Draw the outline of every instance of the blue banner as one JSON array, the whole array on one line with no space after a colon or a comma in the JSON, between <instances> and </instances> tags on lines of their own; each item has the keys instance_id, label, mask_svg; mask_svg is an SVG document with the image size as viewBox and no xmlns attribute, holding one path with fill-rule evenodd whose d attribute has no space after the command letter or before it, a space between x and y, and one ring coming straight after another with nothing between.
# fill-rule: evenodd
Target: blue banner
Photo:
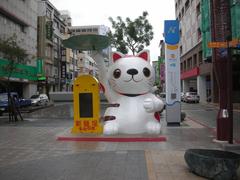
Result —
<instances>
[{"instance_id":1,"label":"blue banner","mask_svg":"<svg viewBox=\"0 0 240 180\"><path fill-rule=\"evenodd\" d=\"M174 45L178 44L180 39L179 30L179 21L177 20L165 20L164 23L164 34L165 42L170 45Z\"/></svg>"}]
</instances>

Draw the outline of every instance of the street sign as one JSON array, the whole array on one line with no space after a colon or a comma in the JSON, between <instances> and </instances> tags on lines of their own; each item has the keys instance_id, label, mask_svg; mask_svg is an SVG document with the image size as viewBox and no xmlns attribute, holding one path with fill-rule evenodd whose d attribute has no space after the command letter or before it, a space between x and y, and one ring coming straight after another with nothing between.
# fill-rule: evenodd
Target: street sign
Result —
<instances>
[{"instance_id":1,"label":"street sign","mask_svg":"<svg viewBox=\"0 0 240 180\"><path fill-rule=\"evenodd\" d=\"M208 44L208 48L223 48L234 47L238 47L240 43L240 39L235 39L231 41L221 42L209 42Z\"/></svg>"},{"instance_id":2,"label":"street sign","mask_svg":"<svg viewBox=\"0 0 240 180\"><path fill-rule=\"evenodd\" d=\"M181 115L180 94L180 63L179 48L179 44L178 44L180 39L179 32L179 22L175 20L165 20L164 22L164 26L165 48L165 68L166 90L166 120L169 126L171 124L180 125L181 120L180 113Z\"/></svg>"}]
</instances>

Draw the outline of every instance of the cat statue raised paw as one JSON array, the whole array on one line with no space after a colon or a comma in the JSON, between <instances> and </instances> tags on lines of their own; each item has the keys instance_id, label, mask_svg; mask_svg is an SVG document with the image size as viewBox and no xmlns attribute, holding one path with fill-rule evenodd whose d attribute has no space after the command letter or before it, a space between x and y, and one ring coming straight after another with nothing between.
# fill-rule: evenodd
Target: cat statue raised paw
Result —
<instances>
[{"instance_id":1,"label":"cat statue raised paw","mask_svg":"<svg viewBox=\"0 0 240 180\"><path fill-rule=\"evenodd\" d=\"M99 53L95 54L94 58L98 65L100 72L100 80L102 87L105 91L105 95L111 105L106 110L104 117L104 135L125 134L141 134L145 133L152 134L159 134L161 129L160 120L160 116L158 112L162 110L164 106L162 100L157 97L152 93L153 85L155 81L155 75L153 67L150 64L149 51L145 50L134 56L124 55L118 52L112 53L112 63L110 67L106 69L103 56Z\"/></svg>"}]
</instances>

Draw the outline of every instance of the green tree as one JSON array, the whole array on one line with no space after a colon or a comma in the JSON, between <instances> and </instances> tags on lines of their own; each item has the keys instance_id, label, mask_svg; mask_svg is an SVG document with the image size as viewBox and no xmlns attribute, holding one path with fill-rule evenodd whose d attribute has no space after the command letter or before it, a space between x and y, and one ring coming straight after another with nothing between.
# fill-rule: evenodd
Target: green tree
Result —
<instances>
[{"instance_id":1,"label":"green tree","mask_svg":"<svg viewBox=\"0 0 240 180\"><path fill-rule=\"evenodd\" d=\"M3 55L3 58L7 59L9 63L8 64L5 68L6 68L8 73L7 75L8 79L11 77L12 73L16 68L16 64L21 63L26 63L28 54L27 56L26 50L22 49L17 43L17 37L15 33L14 35L8 38L2 39L4 38L0 38L0 51Z\"/></svg>"},{"instance_id":2,"label":"green tree","mask_svg":"<svg viewBox=\"0 0 240 180\"><path fill-rule=\"evenodd\" d=\"M145 48L145 47L150 45L150 42L153 38L153 29L151 25L147 19L148 13L148 12L144 11L141 16L132 21L129 17L127 17L124 22L120 16L118 16L116 22L111 16L109 19L112 24L112 29L113 27L114 32L110 31L108 34L111 40L112 46L116 48L119 51L125 54L127 54L129 50L131 51L133 55L139 52Z\"/></svg>"},{"instance_id":3,"label":"green tree","mask_svg":"<svg viewBox=\"0 0 240 180\"><path fill-rule=\"evenodd\" d=\"M9 108L8 106L9 112L9 121L13 121L13 119L14 117L16 122L17 120L17 116L16 112L19 113L21 120L22 118L22 117L19 111L16 111L16 106L15 108L14 100L10 95L11 89L10 82L10 78L12 74L16 69L16 65L19 64L23 64L27 62L28 61L27 56L28 58L28 55L25 50L20 47L19 46L17 43L17 37L15 33L14 35L8 38L0 38L0 52L2 55L2 57L8 60L8 64L4 67L7 73L6 75L7 77L7 82L6 84L2 82L0 83L3 85L4 85L8 93L8 102Z\"/></svg>"}]
</instances>

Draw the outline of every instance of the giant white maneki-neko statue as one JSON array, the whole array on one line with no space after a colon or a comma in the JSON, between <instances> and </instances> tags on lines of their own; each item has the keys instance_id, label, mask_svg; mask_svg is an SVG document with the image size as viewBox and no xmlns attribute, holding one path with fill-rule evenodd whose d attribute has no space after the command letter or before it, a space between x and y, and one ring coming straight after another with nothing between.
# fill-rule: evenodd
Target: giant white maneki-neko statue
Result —
<instances>
[{"instance_id":1,"label":"giant white maneki-neko statue","mask_svg":"<svg viewBox=\"0 0 240 180\"><path fill-rule=\"evenodd\" d=\"M142 134L146 133L151 134L159 134L161 128L159 111L161 111L164 105L162 101L152 93L153 85L155 81L155 75L154 70L150 63L149 51L145 50L134 56L124 55L118 52L112 53L112 62L109 68L106 67L104 61L104 57L101 53L97 52L94 53L93 57L97 64L100 76L99 79L107 99L111 105L106 110L104 116L104 128L103 132L105 135L124 134Z\"/></svg>"}]
</instances>

